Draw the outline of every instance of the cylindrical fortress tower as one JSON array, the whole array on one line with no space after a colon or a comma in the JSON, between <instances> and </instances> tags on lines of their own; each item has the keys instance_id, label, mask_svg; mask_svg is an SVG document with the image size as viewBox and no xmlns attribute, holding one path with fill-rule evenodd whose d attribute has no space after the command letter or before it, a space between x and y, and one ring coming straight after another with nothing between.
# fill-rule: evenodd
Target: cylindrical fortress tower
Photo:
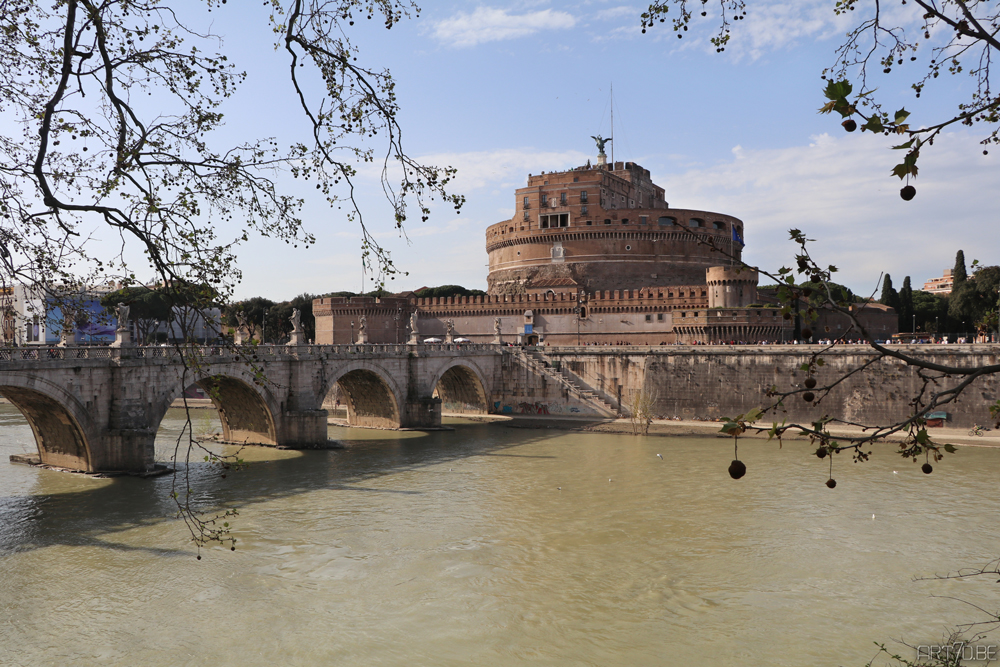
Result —
<instances>
[{"instance_id":1,"label":"cylindrical fortress tower","mask_svg":"<svg viewBox=\"0 0 1000 667\"><path fill-rule=\"evenodd\" d=\"M709 308L741 308L757 302L757 294L758 274L756 270L743 267L716 266L706 269L706 283L708 287Z\"/></svg>"},{"instance_id":2,"label":"cylindrical fortress tower","mask_svg":"<svg viewBox=\"0 0 1000 667\"><path fill-rule=\"evenodd\" d=\"M742 255L743 222L734 217L713 212L670 208L662 189L651 182L649 172L635 163L621 163L583 167L563 172L529 175L527 187L516 190L517 209L512 219L487 227L487 250L489 258L488 291L494 295L555 291L637 289L653 286L703 284L707 269Z\"/></svg>"}]
</instances>

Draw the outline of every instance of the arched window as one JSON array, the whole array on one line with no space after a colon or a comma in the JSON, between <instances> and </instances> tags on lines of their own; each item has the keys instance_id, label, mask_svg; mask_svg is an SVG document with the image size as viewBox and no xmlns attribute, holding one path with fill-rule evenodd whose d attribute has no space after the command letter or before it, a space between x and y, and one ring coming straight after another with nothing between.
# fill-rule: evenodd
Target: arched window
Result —
<instances>
[{"instance_id":1,"label":"arched window","mask_svg":"<svg viewBox=\"0 0 1000 667\"><path fill-rule=\"evenodd\" d=\"M715 221L712 223L713 229L718 230L725 230L726 228L725 223L720 221Z\"/></svg>"},{"instance_id":2,"label":"arched window","mask_svg":"<svg viewBox=\"0 0 1000 667\"><path fill-rule=\"evenodd\" d=\"M695 228L699 228L704 227L704 220L697 218L689 218L689 227Z\"/></svg>"},{"instance_id":3,"label":"arched window","mask_svg":"<svg viewBox=\"0 0 1000 667\"><path fill-rule=\"evenodd\" d=\"M672 226L676 224L676 218L668 216L662 216L658 218L658 226Z\"/></svg>"}]
</instances>

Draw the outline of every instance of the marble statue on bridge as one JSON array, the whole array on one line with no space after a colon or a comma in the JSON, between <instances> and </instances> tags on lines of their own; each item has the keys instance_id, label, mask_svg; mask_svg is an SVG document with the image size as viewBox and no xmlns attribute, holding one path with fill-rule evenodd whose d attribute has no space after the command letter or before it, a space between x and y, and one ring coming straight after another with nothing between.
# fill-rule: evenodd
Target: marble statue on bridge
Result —
<instances>
[{"instance_id":1,"label":"marble statue on bridge","mask_svg":"<svg viewBox=\"0 0 1000 667\"><path fill-rule=\"evenodd\" d=\"M286 345L290 346L295 346L304 344L304 330L301 324L301 313L299 309L293 309L291 317L289 319L292 325L292 330L289 341Z\"/></svg>"},{"instance_id":2,"label":"marble statue on bridge","mask_svg":"<svg viewBox=\"0 0 1000 667\"><path fill-rule=\"evenodd\" d=\"M115 348L132 347L133 343L130 336L130 331L128 325L130 310L130 306L120 301L115 308L115 312L117 321L115 342L110 345Z\"/></svg>"},{"instance_id":3,"label":"marble statue on bridge","mask_svg":"<svg viewBox=\"0 0 1000 667\"><path fill-rule=\"evenodd\" d=\"M415 345L419 343L418 337L419 333L417 323L417 312L415 311L410 314L409 323L410 332L407 344L411 345Z\"/></svg>"},{"instance_id":4,"label":"marble statue on bridge","mask_svg":"<svg viewBox=\"0 0 1000 667\"><path fill-rule=\"evenodd\" d=\"M368 344L367 324L367 320L366 315L362 314L359 321L359 327L358 344Z\"/></svg>"}]
</instances>

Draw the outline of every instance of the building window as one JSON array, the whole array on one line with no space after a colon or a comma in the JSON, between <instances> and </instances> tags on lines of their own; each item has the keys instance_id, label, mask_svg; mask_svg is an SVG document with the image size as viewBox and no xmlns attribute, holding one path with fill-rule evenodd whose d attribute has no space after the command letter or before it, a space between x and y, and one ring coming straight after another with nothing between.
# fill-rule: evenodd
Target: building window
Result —
<instances>
[{"instance_id":1,"label":"building window","mask_svg":"<svg viewBox=\"0 0 1000 667\"><path fill-rule=\"evenodd\" d=\"M629 202L629 206L630 208L634 208L635 207L635 203L633 199L630 199Z\"/></svg>"},{"instance_id":2,"label":"building window","mask_svg":"<svg viewBox=\"0 0 1000 667\"><path fill-rule=\"evenodd\" d=\"M715 221L712 223L713 229L718 230L725 230L725 223L724 223L720 221Z\"/></svg>"},{"instance_id":3,"label":"building window","mask_svg":"<svg viewBox=\"0 0 1000 667\"><path fill-rule=\"evenodd\" d=\"M631 245L626 245L626 251L630 251L632 249Z\"/></svg>"},{"instance_id":4,"label":"building window","mask_svg":"<svg viewBox=\"0 0 1000 667\"><path fill-rule=\"evenodd\" d=\"M626 218L624 218L621 224L625 225L629 224L629 220Z\"/></svg>"},{"instance_id":5,"label":"building window","mask_svg":"<svg viewBox=\"0 0 1000 667\"><path fill-rule=\"evenodd\" d=\"M565 192L561 193L560 194L560 205L565 206L567 203L567 195Z\"/></svg>"},{"instance_id":6,"label":"building window","mask_svg":"<svg viewBox=\"0 0 1000 667\"><path fill-rule=\"evenodd\" d=\"M651 314L646 314L645 316L645 320L646 322L650 322L652 321L652 317Z\"/></svg>"},{"instance_id":7,"label":"building window","mask_svg":"<svg viewBox=\"0 0 1000 667\"><path fill-rule=\"evenodd\" d=\"M663 313L658 313L657 316L657 320L658 322L662 322L664 320Z\"/></svg>"},{"instance_id":8,"label":"building window","mask_svg":"<svg viewBox=\"0 0 1000 667\"><path fill-rule=\"evenodd\" d=\"M545 194L541 194L540 197L540 205L544 207L547 203L547 195Z\"/></svg>"},{"instance_id":9,"label":"building window","mask_svg":"<svg viewBox=\"0 0 1000 667\"><path fill-rule=\"evenodd\" d=\"M565 213L560 214L542 215L539 218L539 227L543 229L569 226L569 214Z\"/></svg>"},{"instance_id":10,"label":"building window","mask_svg":"<svg viewBox=\"0 0 1000 667\"><path fill-rule=\"evenodd\" d=\"M588 203L588 195L587 191L581 191L580 196L580 201L583 205L584 204Z\"/></svg>"},{"instance_id":11,"label":"building window","mask_svg":"<svg viewBox=\"0 0 1000 667\"><path fill-rule=\"evenodd\" d=\"M573 180L573 182L578 182L579 178L578 177L574 177Z\"/></svg>"},{"instance_id":12,"label":"building window","mask_svg":"<svg viewBox=\"0 0 1000 667\"><path fill-rule=\"evenodd\" d=\"M647 225L648 221L648 216L640 216L639 220L639 224L642 225Z\"/></svg>"},{"instance_id":13,"label":"building window","mask_svg":"<svg viewBox=\"0 0 1000 667\"><path fill-rule=\"evenodd\" d=\"M526 210L523 214L523 219L524 221L528 221L529 219L529 214Z\"/></svg>"},{"instance_id":14,"label":"building window","mask_svg":"<svg viewBox=\"0 0 1000 667\"><path fill-rule=\"evenodd\" d=\"M592 226L592 222L593 221L589 220L585 222L587 226Z\"/></svg>"},{"instance_id":15,"label":"building window","mask_svg":"<svg viewBox=\"0 0 1000 667\"><path fill-rule=\"evenodd\" d=\"M699 228L704 227L704 220L697 218L690 218L689 223L689 227L695 228Z\"/></svg>"},{"instance_id":16,"label":"building window","mask_svg":"<svg viewBox=\"0 0 1000 667\"><path fill-rule=\"evenodd\" d=\"M609 219L605 219L604 222L605 225L609 225L611 224L611 220Z\"/></svg>"},{"instance_id":17,"label":"building window","mask_svg":"<svg viewBox=\"0 0 1000 667\"><path fill-rule=\"evenodd\" d=\"M529 198L530 197L526 196L523 199L523 209L528 209L530 206L529 202Z\"/></svg>"},{"instance_id":18,"label":"building window","mask_svg":"<svg viewBox=\"0 0 1000 667\"><path fill-rule=\"evenodd\" d=\"M587 215L586 214L588 213L588 209L587 205L583 205L582 207L581 205L581 214Z\"/></svg>"},{"instance_id":19,"label":"building window","mask_svg":"<svg viewBox=\"0 0 1000 667\"><path fill-rule=\"evenodd\" d=\"M672 226L676 224L676 218L668 216L662 216L658 218L658 226Z\"/></svg>"}]
</instances>

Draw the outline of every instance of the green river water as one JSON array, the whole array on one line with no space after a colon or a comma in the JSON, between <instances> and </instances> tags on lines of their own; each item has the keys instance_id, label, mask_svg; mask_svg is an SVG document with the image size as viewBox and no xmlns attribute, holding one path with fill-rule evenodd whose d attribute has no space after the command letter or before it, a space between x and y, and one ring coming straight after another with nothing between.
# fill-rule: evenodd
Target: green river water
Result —
<instances>
[{"instance_id":1,"label":"green river water","mask_svg":"<svg viewBox=\"0 0 1000 667\"><path fill-rule=\"evenodd\" d=\"M237 507L238 550L208 549L199 562L168 496L171 477L99 479L6 463L9 454L33 452L31 430L13 407L1 405L0 418L0 665L573 665L630 666L863 665L877 652L873 642L901 638L915 644L939 641L946 625L978 618L974 610L951 597L997 608L996 583L989 581L913 581L914 577L982 564L1000 552L995 514L1000 449L962 448L927 476L886 449L862 465L841 454L835 462L836 490L826 489L827 467L802 443L741 442L740 454L750 470L742 481L728 478L732 442L717 438L650 438L523 429L453 420L454 431L427 433L330 428L344 449L302 452L245 449L246 469L223 478L205 463L192 464L193 487L203 508ZM172 410L160 429L157 454L166 461L184 413ZM195 431L217 429L214 412L194 411Z\"/></svg>"}]
</instances>

